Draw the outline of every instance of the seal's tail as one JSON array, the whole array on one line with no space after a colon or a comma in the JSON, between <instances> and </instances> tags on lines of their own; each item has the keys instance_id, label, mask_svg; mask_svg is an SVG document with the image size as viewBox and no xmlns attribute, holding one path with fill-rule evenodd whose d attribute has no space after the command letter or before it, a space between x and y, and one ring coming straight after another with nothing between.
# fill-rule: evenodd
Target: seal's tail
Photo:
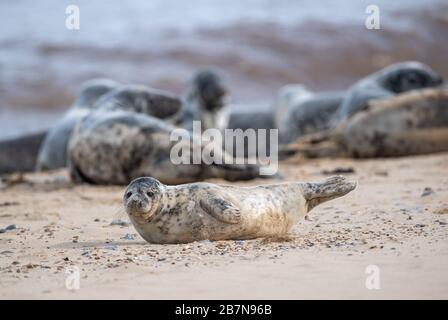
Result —
<instances>
[{"instance_id":1,"label":"seal's tail","mask_svg":"<svg viewBox=\"0 0 448 320\"><path fill-rule=\"evenodd\" d=\"M322 182L316 183L304 183L302 186L304 196L307 201L308 211L321 203L340 197L345 195L356 188L357 183L353 181L347 181L346 177L340 176L334 176L327 179Z\"/></svg>"}]
</instances>

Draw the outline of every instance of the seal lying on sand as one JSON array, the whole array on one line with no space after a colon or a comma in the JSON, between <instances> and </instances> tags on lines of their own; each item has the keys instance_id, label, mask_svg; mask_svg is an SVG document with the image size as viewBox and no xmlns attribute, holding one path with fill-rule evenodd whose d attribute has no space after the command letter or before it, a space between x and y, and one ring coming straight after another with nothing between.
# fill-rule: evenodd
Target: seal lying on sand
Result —
<instances>
[{"instance_id":1,"label":"seal lying on sand","mask_svg":"<svg viewBox=\"0 0 448 320\"><path fill-rule=\"evenodd\" d=\"M100 106L80 121L70 140L69 146L70 170L72 178L76 181L103 184L127 184L134 178L145 175L151 175L166 183L180 183L215 177L230 180L251 179L259 175L259 169L258 165L216 164L208 165L202 161L198 164L175 164L170 157L173 149L176 145L178 150L189 150L189 155L182 154L182 157L194 156L194 149L202 152L203 148L200 138L192 136L186 130L182 131L181 141L171 140L171 133L177 128L150 115L168 117L179 110L180 104L171 103L171 108L162 108L157 104L150 104L143 108L134 108L135 104L126 104L120 99L115 100L104 99L110 105ZM223 157L215 153L215 158L227 159L224 163L229 163L229 156L223 153ZM195 163L190 158L186 163ZM203 147L211 146L208 144Z\"/></svg>"},{"instance_id":2,"label":"seal lying on sand","mask_svg":"<svg viewBox=\"0 0 448 320\"><path fill-rule=\"evenodd\" d=\"M434 71L428 66L418 62L403 62L391 65L371 75L360 80L350 88L337 113L333 125L336 126L339 122L348 118L365 107L370 100L382 98L392 97L398 94L413 90L438 86L443 83L443 79Z\"/></svg>"},{"instance_id":3,"label":"seal lying on sand","mask_svg":"<svg viewBox=\"0 0 448 320\"><path fill-rule=\"evenodd\" d=\"M77 97L72 106L62 119L53 127L49 130L40 148L37 159L36 170L50 170L65 167L67 164L67 147L70 136L77 121L87 114L93 109L94 105L99 98L119 85L117 82L109 79L94 79L83 84Z\"/></svg>"},{"instance_id":4,"label":"seal lying on sand","mask_svg":"<svg viewBox=\"0 0 448 320\"><path fill-rule=\"evenodd\" d=\"M16 172L22 172L33 171L35 168L38 154L41 143L43 142L47 133L44 131L39 133L30 134L15 138L0 141L0 174Z\"/></svg>"},{"instance_id":5,"label":"seal lying on sand","mask_svg":"<svg viewBox=\"0 0 448 320\"><path fill-rule=\"evenodd\" d=\"M319 204L329 200L343 196L353 190L356 186L356 182L349 182L340 176L336 176L319 183L305 183L295 182L280 184L249 187L225 186L208 183L199 183L171 186L164 185L154 178L146 177L136 179L127 187L123 199L125 209L138 233L148 242L157 243L184 243L201 240L224 240L249 239L285 235L298 220L305 217L310 210Z\"/></svg>"},{"instance_id":6,"label":"seal lying on sand","mask_svg":"<svg viewBox=\"0 0 448 320\"><path fill-rule=\"evenodd\" d=\"M359 158L401 156L433 153L435 152L448 151L448 88L418 90L398 95L394 97L371 101L366 108L340 124L330 135L313 135L299 139L296 143L285 146L281 153L290 155L299 152L309 157L332 156L346 156Z\"/></svg>"},{"instance_id":7,"label":"seal lying on sand","mask_svg":"<svg viewBox=\"0 0 448 320\"><path fill-rule=\"evenodd\" d=\"M253 129L256 134L256 141L251 142L249 138L243 142L243 150L239 150L243 157L256 157L258 152L259 138L258 134L260 129L266 130L266 137L265 141L266 147L266 155L270 156L270 145L271 141L269 133L271 129L276 129L274 121L274 114L271 106L261 103L257 104L228 104L220 112L218 123L218 128L225 133L225 129L230 129L235 130L240 129L245 132L249 129ZM233 154L238 154L237 152L236 145L233 145L233 150L226 150L226 151ZM254 148L248 148L251 143ZM223 141L224 146L225 148L225 141ZM275 140L275 144L279 141Z\"/></svg>"},{"instance_id":8,"label":"seal lying on sand","mask_svg":"<svg viewBox=\"0 0 448 320\"><path fill-rule=\"evenodd\" d=\"M221 76L217 71L211 70L202 70L195 74L190 88L183 102L182 109L171 121L174 125L178 126L190 131L193 131L193 121L201 121L202 129L217 128L217 114L224 104L224 98L227 92Z\"/></svg>"},{"instance_id":9,"label":"seal lying on sand","mask_svg":"<svg viewBox=\"0 0 448 320\"><path fill-rule=\"evenodd\" d=\"M327 130L331 127L331 122L338 110L341 103L346 95L346 91L335 91L333 92L327 92L313 93L297 101L288 108L287 114L282 123L278 125L280 132L280 143L288 143L293 141L299 137L308 134Z\"/></svg>"},{"instance_id":10,"label":"seal lying on sand","mask_svg":"<svg viewBox=\"0 0 448 320\"><path fill-rule=\"evenodd\" d=\"M305 85L299 84L287 84L280 89L277 95L273 104L273 108L275 113L274 121L279 129L287 119L289 113L292 108L297 105L314 95L313 92L307 89Z\"/></svg>"},{"instance_id":11,"label":"seal lying on sand","mask_svg":"<svg viewBox=\"0 0 448 320\"><path fill-rule=\"evenodd\" d=\"M179 112L181 108L181 100L176 96L168 92L141 85L124 85L114 89L107 94L103 95L95 104L94 109L101 109L105 111L109 111L120 110L139 113L163 119L167 118Z\"/></svg>"}]
</instances>

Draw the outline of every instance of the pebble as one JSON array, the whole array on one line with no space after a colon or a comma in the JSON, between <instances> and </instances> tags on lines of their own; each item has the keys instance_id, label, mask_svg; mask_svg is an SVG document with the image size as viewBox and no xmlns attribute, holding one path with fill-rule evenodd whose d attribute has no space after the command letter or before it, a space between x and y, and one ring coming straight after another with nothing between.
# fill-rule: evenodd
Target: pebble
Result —
<instances>
[{"instance_id":1,"label":"pebble","mask_svg":"<svg viewBox=\"0 0 448 320\"><path fill-rule=\"evenodd\" d=\"M5 233L7 231L13 230L17 229L17 225L13 224L11 224L9 225L4 228L0 228L0 233Z\"/></svg>"},{"instance_id":2,"label":"pebble","mask_svg":"<svg viewBox=\"0 0 448 320\"><path fill-rule=\"evenodd\" d=\"M109 224L112 226L116 225L123 226L128 226L131 224L128 222L120 219L116 219L114 220Z\"/></svg>"},{"instance_id":3,"label":"pebble","mask_svg":"<svg viewBox=\"0 0 448 320\"><path fill-rule=\"evenodd\" d=\"M105 249L110 250L117 250L117 245L113 244L108 244L104 246Z\"/></svg>"},{"instance_id":4,"label":"pebble","mask_svg":"<svg viewBox=\"0 0 448 320\"><path fill-rule=\"evenodd\" d=\"M355 172L354 168L350 167L345 168L339 167L336 168L332 170L324 170L323 169L322 174L328 175L333 174L351 174L355 173Z\"/></svg>"},{"instance_id":5,"label":"pebble","mask_svg":"<svg viewBox=\"0 0 448 320\"><path fill-rule=\"evenodd\" d=\"M134 238L135 238L133 234L126 233L125 236L122 237L122 239L127 240L134 240Z\"/></svg>"},{"instance_id":6,"label":"pebble","mask_svg":"<svg viewBox=\"0 0 448 320\"><path fill-rule=\"evenodd\" d=\"M436 193L429 187L425 187L422 194L421 193L421 197L429 196L430 195Z\"/></svg>"}]
</instances>

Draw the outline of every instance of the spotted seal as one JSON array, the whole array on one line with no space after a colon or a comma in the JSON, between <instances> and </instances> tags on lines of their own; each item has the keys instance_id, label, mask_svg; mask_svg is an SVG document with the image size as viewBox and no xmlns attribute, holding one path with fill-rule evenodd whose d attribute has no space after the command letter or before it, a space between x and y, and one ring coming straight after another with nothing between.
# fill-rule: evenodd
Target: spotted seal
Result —
<instances>
[{"instance_id":1,"label":"spotted seal","mask_svg":"<svg viewBox=\"0 0 448 320\"><path fill-rule=\"evenodd\" d=\"M395 63L364 78L355 83L348 91L346 96L342 102L340 107L334 118L333 126L335 126L340 122L350 117L357 112L365 108L370 100L390 97L413 90L439 86L443 83L443 78L428 66L423 63L412 61Z\"/></svg>"},{"instance_id":2,"label":"spotted seal","mask_svg":"<svg viewBox=\"0 0 448 320\"><path fill-rule=\"evenodd\" d=\"M365 108L341 123L328 135L311 135L285 147L281 152L292 154L299 152L309 157L334 156L345 156L358 158L402 156L448 151L448 87L442 87L410 91L393 97L370 101Z\"/></svg>"},{"instance_id":3,"label":"spotted seal","mask_svg":"<svg viewBox=\"0 0 448 320\"><path fill-rule=\"evenodd\" d=\"M212 164L208 165L202 161L198 164L174 164L171 158L171 153L174 147L178 145L178 151L183 145L192 157L198 148L202 154L202 149L210 144L202 145L200 137L195 137L186 130L181 131L181 141L171 139L172 132L178 128L162 120L168 118L180 110L180 101L175 99L166 101L168 96L161 95L157 98L149 98L143 106L136 102L142 100L133 96L132 91L128 88L125 94L120 94L121 99L104 97L98 103L104 103L80 121L69 142L70 173L74 181L102 184L127 184L134 178L145 175L151 175L166 183L180 183L215 177L230 180L251 179L259 175L259 167L255 165L229 163L229 157L224 151L221 155L215 154L215 156L225 160L223 164ZM220 147L215 149L217 153L222 152ZM141 92L137 90L134 94L138 96ZM190 158L189 163L195 163Z\"/></svg>"},{"instance_id":4,"label":"spotted seal","mask_svg":"<svg viewBox=\"0 0 448 320\"><path fill-rule=\"evenodd\" d=\"M201 121L202 129L217 128L217 114L224 104L224 99L227 92L227 89L220 72L210 69L205 69L197 72L192 79L190 87L184 99L183 98L182 110L171 119L171 123L190 131L193 131L193 121Z\"/></svg>"},{"instance_id":5,"label":"spotted seal","mask_svg":"<svg viewBox=\"0 0 448 320\"><path fill-rule=\"evenodd\" d=\"M263 237L284 236L295 223L306 216L311 209L323 202L340 197L355 189L357 183L348 181L340 176L334 176L321 182L313 183L300 182L244 187L219 185L208 183L198 183L168 186L151 177L142 177L132 181L125 191L123 201L125 209L138 233L147 241L153 243L185 243L201 240L223 240L250 239Z\"/></svg>"},{"instance_id":6,"label":"spotted seal","mask_svg":"<svg viewBox=\"0 0 448 320\"><path fill-rule=\"evenodd\" d=\"M120 84L112 80L108 79L93 79L83 84L72 106L60 121L48 131L39 149L36 165L36 169L40 171L61 168L67 166L67 147L70 136L77 121L90 112L99 98L115 88Z\"/></svg>"},{"instance_id":7,"label":"spotted seal","mask_svg":"<svg viewBox=\"0 0 448 320\"><path fill-rule=\"evenodd\" d=\"M297 100L289 106L286 116L282 123L277 124L280 131L280 143L288 143L304 135L327 130L331 127L332 120L338 111L341 103L346 95L346 91L329 91L327 92L313 92L299 100Z\"/></svg>"}]
</instances>

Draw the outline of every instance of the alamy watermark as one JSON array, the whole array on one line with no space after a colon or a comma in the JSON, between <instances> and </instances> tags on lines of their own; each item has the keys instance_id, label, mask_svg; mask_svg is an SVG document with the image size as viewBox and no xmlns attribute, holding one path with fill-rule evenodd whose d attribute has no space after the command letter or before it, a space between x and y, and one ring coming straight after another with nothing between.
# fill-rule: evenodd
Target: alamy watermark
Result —
<instances>
[{"instance_id":1,"label":"alamy watermark","mask_svg":"<svg viewBox=\"0 0 448 320\"><path fill-rule=\"evenodd\" d=\"M208 164L256 164L260 165L260 175L273 175L277 173L278 169L278 129L272 129L268 130L264 129L248 129L244 131L240 129L225 129L224 133L217 129L208 129L202 132L200 121L193 121L193 133L181 128L174 129L171 133L170 140L178 142L171 148L170 159L173 164L199 164L203 163ZM269 131L269 154L267 151L267 131ZM245 158L245 153L255 156Z\"/></svg>"},{"instance_id":2,"label":"alamy watermark","mask_svg":"<svg viewBox=\"0 0 448 320\"><path fill-rule=\"evenodd\" d=\"M365 285L368 290L379 290L380 288L380 268L376 265L368 265L365 270L365 274L367 274L366 280L365 281Z\"/></svg>"},{"instance_id":3,"label":"alamy watermark","mask_svg":"<svg viewBox=\"0 0 448 320\"><path fill-rule=\"evenodd\" d=\"M68 30L80 30L80 11L79 6L75 5L68 5L66 8L65 12L66 14L65 25Z\"/></svg>"},{"instance_id":4,"label":"alamy watermark","mask_svg":"<svg viewBox=\"0 0 448 320\"><path fill-rule=\"evenodd\" d=\"M369 30L376 30L381 29L380 20L380 10L378 6L376 5L368 5L366 8L365 13L368 14L368 15L365 21L365 27Z\"/></svg>"},{"instance_id":5,"label":"alamy watermark","mask_svg":"<svg viewBox=\"0 0 448 320\"><path fill-rule=\"evenodd\" d=\"M80 272L79 267L75 266L71 266L66 268L65 273L69 275L65 278L65 285L67 290L72 291L76 291L80 289Z\"/></svg>"}]
</instances>

